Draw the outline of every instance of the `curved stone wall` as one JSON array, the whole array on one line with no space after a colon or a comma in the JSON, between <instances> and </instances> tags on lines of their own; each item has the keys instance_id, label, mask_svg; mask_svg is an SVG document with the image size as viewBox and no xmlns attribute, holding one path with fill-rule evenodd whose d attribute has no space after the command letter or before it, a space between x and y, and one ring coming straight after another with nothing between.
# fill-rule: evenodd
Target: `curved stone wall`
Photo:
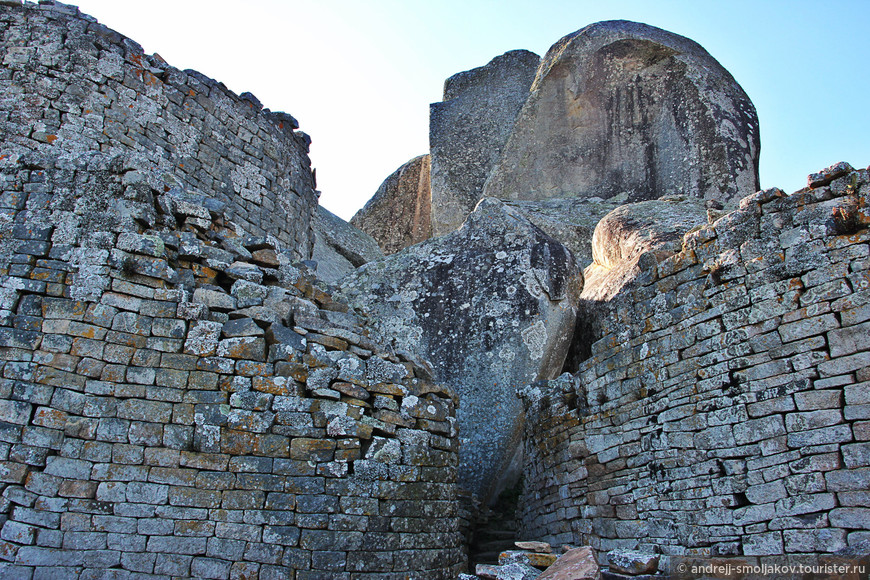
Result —
<instances>
[{"instance_id":1,"label":"curved stone wall","mask_svg":"<svg viewBox=\"0 0 870 580\"><path fill-rule=\"evenodd\" d=\"M660 547L665 554L733 554L830 553L870 541L870 500L866 491L870 468L870 241L869 172L851 170L844 164L810 177L813 186L786 197L780 190L763 191L742 200L740 209L684 237L682 251L660 262L651 253L641 258L642 273L616 296L596 322L602 330L578 373L523 390L527 408L525 488L521 501L523 537L591 545L600 550Z\"/></svg>"},{"instance_id":2,"label":"curved stone wall","mask_svg":"<svg viewBox=\"0 0 870 580\"><path fill-rule=\"evenodd\" d=\"M93 152L115 155L136 152L153 161L161 172L171 172L184 186L201 191L227 205L234 222L250 235L270 235L300 260L309 258L313 242L311 219L318 199L307 153L310 141L290 115L265 111L255 97L246 93L240 98L221 84L192 70L181 71L166 64L158 55L145 55L139 45L78 12L75 7L54 3L13 5L0 5L0 114L0 160L28 159L32 155L57 158L61 163L72 163L83 154Z\"/></svg>"},{"instance_id":3,"label":"curved stone wall","mask_svg":"<svg viewBox=\"0 0 870 580\"><path fill-rule=\"evenodd\" d=\"M428 372L373 343L363 322L260 236L238 236L226 213L197 203L195 192L165 196L129 158L102 159L98 154L74 170L8 164L3 170L0 311L0 549L2 575L27 575L37 569L54 577L101 577L114 569L163 577L356 578L449 578L464 561L457 530L455 394L428 381ZM175 221L175 228L142 229L115 206L150 196L171 214L152 213L151 222Z\"/></svg>"},{"instance_id":4,"label":"curved stone wall","mask_svg":"<svg viewBox=\"0 0 870 580\"><path fill-rule=\"evenodd\" d=\"M455 393L432 382L426 369L371 340L365 321L339 301L297 261L308 256L314 195L304 139L288 123L192 72L177 72L68 6L48 4L0 7L3 99L0 123L0 365L0 576L70 578L145 577L347 579L453 579L464 564L456 487Z\"/></svg>"}]
</instances>

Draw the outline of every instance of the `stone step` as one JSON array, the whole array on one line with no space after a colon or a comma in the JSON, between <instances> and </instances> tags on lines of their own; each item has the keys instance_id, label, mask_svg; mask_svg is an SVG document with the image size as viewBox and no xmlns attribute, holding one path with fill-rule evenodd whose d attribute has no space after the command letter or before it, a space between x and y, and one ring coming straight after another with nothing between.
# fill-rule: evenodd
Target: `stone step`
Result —
<instances>
[{"instance_id":1,"label":"stone step","mask_svg":"<svg viewBox=\"0 0 870 580\"><path fill-rule=\"evenodd\" d=\"M471 547L479 551L496 550L496 549L507 550L512 550L516 549L514 540L516 538L495 538L479 537L480 536L474 538Z\"/></svg>"},{"instance_id":2,"label":"stone step","mask_svg":"<svg viewBox=\"0 0 870 580\"><path fill-rule=\"evenodd\" d=\"M499 557L503 550L497 550L495 551L487 551L479 552L473 555L470 559L476 563L487 564L492 564L497 565Z\"/></svg>"},{"instance_id":3,"label":"stone step","mask_svg":"<svg viewBox=\"0 0 870 580\"><path fill-rule=\"evenodd\" d=\"M505 529L478 529L476 532L476 537L481 539L494 540L498 539L514 541L516 538L516 531Z\"/></svg>"}]
</instances>

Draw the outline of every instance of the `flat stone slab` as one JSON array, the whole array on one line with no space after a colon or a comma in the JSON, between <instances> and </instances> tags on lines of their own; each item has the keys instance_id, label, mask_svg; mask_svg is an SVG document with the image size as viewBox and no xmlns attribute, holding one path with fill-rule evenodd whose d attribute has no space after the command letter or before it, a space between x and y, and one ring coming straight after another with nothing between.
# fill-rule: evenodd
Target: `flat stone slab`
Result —
<instances>
[{"instance_id":1,"label":"flat stone slab","mask_svg":"<svg viewBox=\"0 0 870 580\"><path fill-rule=\"evenodd\" d=\"M643 574L654 574L658 569L658 565L660 556L657 554L649 554L636 551L626 550L614 550L608 553L608 566L610 570L619 573L635 576Z\"/></svg>"},{"instance_id":2,"label":"flat stone slab","mask_svg":"<svg viewBox=\"0 0 870 580\"><path fill-rule=\"evenodd\" d=\"M514 544L518 549L534 552L552 554L552 547L548 542L532 541L518 541Z\"/></svg>"},{"instance_id":3,"label":"flat stone slab","mask_svg":"<svg viewBox=\"0 0 870 580\"><path fill-rule=\"evenodd\" d=\"M568 550L551 566L539 576L537 580L600 580L601 576L597 559L594 550L588 546Z\"/></svg>"}]
</instances>

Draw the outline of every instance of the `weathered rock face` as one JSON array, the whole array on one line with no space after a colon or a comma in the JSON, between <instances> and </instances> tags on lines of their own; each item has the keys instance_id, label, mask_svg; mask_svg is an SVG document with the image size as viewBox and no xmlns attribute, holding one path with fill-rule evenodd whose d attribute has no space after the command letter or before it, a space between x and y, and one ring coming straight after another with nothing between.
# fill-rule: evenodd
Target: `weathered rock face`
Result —
<instances>
[{"instance_id":1,"label":"weathered rock face","mask_svg":"<svg viewBox=\"0 0 870 580\"><path fill-rule=\"evenodd\" d=\"M586 546L572 549L561 556L559 560L538 577L539 580L599 580L601 576L596 555L591 547Z\"/></svg>"},{"instance_id":2,"label":"weathered rock face","mask_svg":"<svg viewBox=\"0 0 870 580\"><path fill-rule=\"evenodd\" d=\"M607 559L608 567L611 572L633 576L648 574L655 574L658 570L660 556L657 554L653 554L630 550L613 550L607 553Z\"/></svg>"},{"instance_id":3,"label":"weathered rock face","mask_svg":"<svg viewBox=\"0 0 870 580\"><path fill-rule=\"evenodd\" d=\"M372 237L380 247L384 254L392 254L406 247L433 237L430 219L431 209L430 180L430 155L422 155L411 160L399 168L384 181L374 196L350 219L350 224L358 228Z\"/></svg>"},{"instance_id":4,"label":"weathered rock face","mask_svg":"<svg viewBox=\"0 0 870 580\"><path fill-rule=\"evenodd\" d=\"M661 251L670 256L680 249L683 237L688 231L707 223L706 209L697 201L680 197L658 199L621 206L606 215L596 226L592 239L593 262L584 271L586 282L581 299L603 301L608 300L621 290L624 285L640 272L638 261L644 253Z\"/></svg>"},{"instance_id":5,"label":"weathered rock face","mask_svg":"<svg viewBox=\"0 0 870 580\"><path fill-rule=\"evenodd\" d=\"M485 499L513 456L523 416L515 394L516 387L560 372L575 316L575 305L582 288L582 273L567 250L514 211L497 200L483 199L459 231L409 248L400 253L366 265L342 280L342 294L356 307L371 314L372 324L401 352L413 353L430 361L435 379L455 387L463 401L457 415L461 437L460 482Z\"/></svg>"},{"instance_id":6,"label":"weathered rock face","mask_svg":"<svg viewBox=\"0 0 870 580\"><path fill-rule=\"evenodd\" d=\"M539 228L571 250L578 264L585 267L593 262L592 247L592 239L596 226L602 218L625 202L625 195L606 200L577 198L565 198L534 201L525 201L503 200L506 204L518 210Z\"/></svg>"},{"instance_id":7,"label":"weathered rock face","mask_svg":"<svg viewBox=\"0 0 870 580\"><path fill-rule=\"evenodd\" d=\"M382 252L373 238L319 205L316 210L313 226L315 237L312 257L317 263L316 275L325 282L334 282L356 268L368 262L383 257Z\"/></svg>"},{"instance_id":8,"label":"weathered rock face","mask_svg":"<svg viewBox=\"0 0 870 580\"><path fill-rule=\"evenodd\" d=\"M539 55L523 50L514 50L495 58L484 66L453 75L445 81L444 101L430 105L430 152L432 160L431 188L432 192L432 227L434 236L443 235L457 229L483 196L483 186L490 171L498 160L512 129L517 116L528 96L540 59Z\"/></svg>"},{"instance_id":9,"label":"weathered rock face","mask_svg":"<svg viewBox=\"0 0 870 580\"><path fill-rule=\"evenodd\" d=\"M686 38L646 25L624 21L596 23L561 39L548 51L501 158L485 184L484 195L497 198L534 200L566 197L605 198L625 193L631 202L673 194L723 201L758 190L759 125L752 103L730 74L699 45Z\"/></svg>"}]
</instances>

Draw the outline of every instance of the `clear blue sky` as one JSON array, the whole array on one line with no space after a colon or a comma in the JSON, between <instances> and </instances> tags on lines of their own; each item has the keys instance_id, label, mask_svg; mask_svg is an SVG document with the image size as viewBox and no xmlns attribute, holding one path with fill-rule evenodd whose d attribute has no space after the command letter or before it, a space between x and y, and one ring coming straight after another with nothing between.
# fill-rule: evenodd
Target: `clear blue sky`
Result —
<instances>
[{"instance_id":1,"label":"clear blue sky","mask_svg":"<svg viewBox=\"0 0 870 580\"><path fill-rule=\"evenodd\" d=\"M252 91L268 108L290 112L313 138L312 155L324 206L348 220L374 193L382 180L404 162L428 150L428 104L440 100L445 77L483 64L508 50L524 48L542 55L559 38L598 20L629 19L653 25L694 39L730 71L756 105L761 125L761 187L780 187L790 192L805 186L807 174L843 159L860 168L870 164L870 43L870 0L789 1L561 0L283 0L79 0L80 9L142 44L147 53L157 52L175 67L195 69L224 83L237 93Z\"/></svg>"}]
</instances>

